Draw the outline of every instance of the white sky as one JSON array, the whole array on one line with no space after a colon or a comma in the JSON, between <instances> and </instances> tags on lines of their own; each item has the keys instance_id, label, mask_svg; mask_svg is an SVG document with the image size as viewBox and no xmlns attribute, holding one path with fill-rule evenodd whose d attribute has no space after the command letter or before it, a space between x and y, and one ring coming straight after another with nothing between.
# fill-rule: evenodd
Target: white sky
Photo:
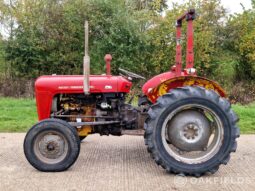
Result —
<instances>
[{"instance_id":1,"label":"white sky","mask_svg":"<svg viewBox=\"0 0 255 191\"><path fill-rule=\"evenodd\" d=\"M242 3L246 9L248 9L252 8L251 4L251 0L221 0L222 4L226 9L227 7L228 12L233 14L234 13L241 13L243 10L241 5L239 4ZM168 3L170 6L171 2L188 2L188 0L168 0Z\"/></svg>"},{"instance_id":2,"label":"white sky","mask_svg":"<svg viewBox=\"0 0 255 191\"><path fill-rule=\"evenodd\" d=\"M245 8L246 9L248 9L252 8L251 4L251 0L222 0L222 3L225 8L227 8L230 13L241 13L243 10L241 5L239 4L242 3Z\"/></svg>"}]
</instances>

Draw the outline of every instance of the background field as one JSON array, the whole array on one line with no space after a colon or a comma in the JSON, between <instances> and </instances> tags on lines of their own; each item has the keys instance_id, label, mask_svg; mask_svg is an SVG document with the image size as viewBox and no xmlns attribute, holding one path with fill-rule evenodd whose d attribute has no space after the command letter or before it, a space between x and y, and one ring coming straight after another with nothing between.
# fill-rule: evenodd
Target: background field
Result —
<instances>
[{"instance_id":1,"label":"background field","mask_svg":"<svg viewBox=\"0 0 255 191\"><path fill-rule=\"evenodd\" d=\"M37 119L35 100L33 99L25 99L5 98L0 98L0 132L24 132L28 130L32 125L36 123ZM240 118L239 125L242 133L255 134L255 103L247 105L243 106L244 105L233 105L233 108Z\"/></svg>"}]
</instances>

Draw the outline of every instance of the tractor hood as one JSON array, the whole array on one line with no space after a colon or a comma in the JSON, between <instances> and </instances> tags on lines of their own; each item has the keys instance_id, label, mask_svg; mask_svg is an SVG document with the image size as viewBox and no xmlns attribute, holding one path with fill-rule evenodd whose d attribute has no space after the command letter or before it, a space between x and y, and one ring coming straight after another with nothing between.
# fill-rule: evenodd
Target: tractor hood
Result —
<instances>
[{"instance_id":1,"label":"tractor hood","mask_svg":"<svg viewBox=\"0 0 255 191\"><path fill-rule=\"evenodd\" d=\"M65 93L83 93L83 76L81 75L55 75L50 76L42 76L37 79L35 83L35 89L36 93L41 92L47 92L54 95L56 94ZM90 75L89 80L90 92L93 93L107 93L120 92L127 93L129 92L132 85L133 84L121 76L101 75Z\"/></svg>"}]
</instances>

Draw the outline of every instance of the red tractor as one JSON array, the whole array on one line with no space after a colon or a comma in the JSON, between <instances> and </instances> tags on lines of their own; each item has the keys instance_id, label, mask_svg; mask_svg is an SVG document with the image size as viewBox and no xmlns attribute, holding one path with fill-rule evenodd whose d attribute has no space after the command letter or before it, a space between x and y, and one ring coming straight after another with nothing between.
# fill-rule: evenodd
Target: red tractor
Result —
<instances>
[{"instance_id":1,"label":"red tractor","mask_svg":"<svg viewBox=\"0 0 255 191\"><path fill-rule=\"evenodd\" d=\"M215 173L221 164L227 164L230 158L230 153L235 151L237 147L236 139L240 133L237 124L238 118L235 113L231 110L231 106L222 87L215 82L203 77L198 77L194 68L193 37L193 28L192 23L195 18L195 10L190 10L177 19L177 30L176 63L169 71L158 75L147 81L142 88L142 93L139 97L137 106L133 106L126 100L132 85L132 79L145 79L141 76L120 68L121 75L112 77L110 70L111 55L105 55L106 67L106 74L100 75L90 75L90 59L88 53L88 22L85 22L85 42L84 75L61 75L43 76L37 79L35 85L35 90L39 122L28 131L24 141L24 148L25 156L32 166L41 171L63 171L69 168L76 160L80 151L80 141L90 134L98 133L102 135L139 135L144 134L145 141L148 151L157 164L161 166L169 172L187 175L200 176L206 173ZM182 22L185 18L187 22L187 39L186 68L182 70L181 32Z\"/></svg>"}]
</instances>

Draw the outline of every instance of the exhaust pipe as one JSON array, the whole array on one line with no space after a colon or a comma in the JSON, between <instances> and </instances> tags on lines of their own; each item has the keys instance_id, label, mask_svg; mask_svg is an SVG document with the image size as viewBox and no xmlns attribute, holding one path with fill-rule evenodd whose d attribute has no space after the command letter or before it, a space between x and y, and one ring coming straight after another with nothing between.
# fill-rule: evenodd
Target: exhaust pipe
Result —
<instances>
[{"instance_id":1,"label":"exhaust pipe","mask_svg":"<svg viewBox=\"0 0 255 191\"><path fill-rule=\"evenodd\" d=\"M83 60L83 75L84 79L83 84L83 89L85 94L88 95L90 94L89 77L90 73L90 59L88 51L89 30L88 27L89 29L88 21L85 21L84 25L85 33L85 39L84 50L85 54Z\"/></svg>"}]
</instances>

